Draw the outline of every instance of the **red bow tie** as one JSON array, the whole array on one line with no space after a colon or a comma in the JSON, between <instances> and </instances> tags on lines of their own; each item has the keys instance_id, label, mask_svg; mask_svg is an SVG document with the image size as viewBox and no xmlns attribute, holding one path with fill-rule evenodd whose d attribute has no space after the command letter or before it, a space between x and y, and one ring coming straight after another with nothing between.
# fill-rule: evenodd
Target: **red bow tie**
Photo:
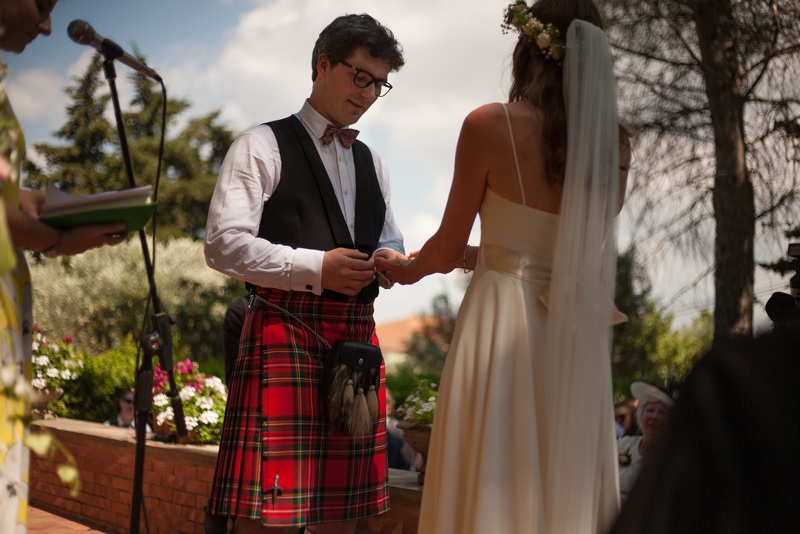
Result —
<instances>
[{"instance_id":1,"label":"red bow tie","mask_svg":"<svg viewBox=\"0 0 800 534\"><path fill-rule=\"evenodd\" d=\"M321 138L323 145L327 145L331 143L335 137L338 137L343 147L349 149L356 139L359 132L358 130L346 128L338 128L331 124L329 124L326 128L322 137Z\"/></svg>"}]
</instances>

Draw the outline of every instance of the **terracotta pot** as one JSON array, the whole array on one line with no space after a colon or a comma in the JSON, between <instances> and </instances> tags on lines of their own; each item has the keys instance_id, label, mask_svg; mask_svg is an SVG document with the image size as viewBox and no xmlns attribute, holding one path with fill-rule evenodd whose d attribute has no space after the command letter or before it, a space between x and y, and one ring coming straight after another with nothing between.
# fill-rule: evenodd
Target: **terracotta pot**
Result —
<instances>
[{"instance_id":1,"label":"terracotta pot","mask_svg":"<svg viewBox=\"0 0 800 534\"><path fill-rule=\"evenodd\" d=\"M36 394L31 402L32 409L43 410L51 403L59 399L64 394L64 390L61 388L56 388L52 390L47 389L41 390L36 390Z\"/></svg>"},{"instance_id":2,"label":"terracotta pot","mask_svg":"<svg viewBox=\"0 0 800 534\"><path fill-rule=\"evenodd\" d=\"M175 442L182 444L192 444L196 442L194 431L188 431L186 436L179 436L176 431L172 430L171 423L167 422L160 424L157 423L155 413L153 416L153 425L154 433L157 434L174 437Z\"/></svg>"},{"instance_id":3,"label":"terracotta pot","mask_svg":"<svg viewBox=\"0 0 800 534\"><path fill-rule=\"evenodd\" d=\"M418 469L418 482L423 485L432 429L432 425L423 425L406 421L400 421L397 426L399 429L403 430L403 435L404 439L415 451L421 455L422 459L422 464Z\"/></svg>"}]
</instances>

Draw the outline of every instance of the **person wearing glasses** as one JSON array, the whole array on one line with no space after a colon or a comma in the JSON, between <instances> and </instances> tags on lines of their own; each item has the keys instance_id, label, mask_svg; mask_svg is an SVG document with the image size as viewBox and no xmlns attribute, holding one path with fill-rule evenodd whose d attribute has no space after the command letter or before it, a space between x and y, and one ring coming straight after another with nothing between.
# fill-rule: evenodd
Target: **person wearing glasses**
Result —
<instances>
[{"instance_id":1,"label":"person wearing glasses","mask_svg":"<svg viewBox=\"0 0 800 534\"><path fill-rule=\"evenodd\" d=\"M135 396L133 389L126 389L120 397L119 402L120 410L116 417L109 419L103 425L127 428L134 428L135 422L135 406L134 402ZM151 432L151 428L147 424L147 433Z\"/></svg>"},{"instance_id":2,"label":"person wearing glasses","mask_svg":"<svg viewBox=\"0 0 800 534\"><path fill-rule=\"evenodd\" d=\"M639 434L639 428L634 416L636 407L635 401L630 400L623 400L614 403L614 410L615 422L618 427L618 437L635 435Z\"/></svg>"},{"instance_id":3,"label":"person wearing glasses","mask_svg":"<svg viewBox=\"0 0 800 534\"><path fill-rule=\"evenodd\" d=\"M329 346L341 338L378 345L372 309L382 276L375 272L374 257L404 257L403 238L393 216L387 165L349 127L392 89L388 75L404 66L403 50L391 31L367 14L339 16L321 32L312 52L311 94L296 114L252 128L235 138L222 164L209 209L205 240L205 258L210 267L246 283L251 293L236 362L231 374L229 396L215 475L206 512L206 532L223 532L228 518L234 518L236 533L267 532L353 533L357 520L388 510L387 465L384 387L379 388L380 415L369 436L356 438L329 430L322 412L318 385Z\"/></svg>"}]
</instances>

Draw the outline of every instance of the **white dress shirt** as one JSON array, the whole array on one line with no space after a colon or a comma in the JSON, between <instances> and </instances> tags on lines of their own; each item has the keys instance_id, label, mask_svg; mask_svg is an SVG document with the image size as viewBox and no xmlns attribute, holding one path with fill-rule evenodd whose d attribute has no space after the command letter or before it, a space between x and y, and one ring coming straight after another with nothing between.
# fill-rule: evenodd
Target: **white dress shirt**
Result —
<instances>
[{"instance_id":1,"label":"white dress shirt","mask_svg":"<svg viewBox=\"0 0 800 534\"><path fill-rule=\"evenodd\" d=\"M259 125L244 132L234 140L222 164L211 201L207 220L204 251L207 265L234 278L260 286L285 290L310 291L318 295L322 293L322 267L324 251L299 248L276 244L257 237L264 204L277 188L281 174L281 160L277 142L271 127ZM338 140L326 145L319 140L329 122L306 101L297 115L313 140L330 179L351 236L355 238L355 168L351 149L344 149ZM370 149L386 207L385 220L377 249L387 248L404 254L403 240L392 211L388 168L374 150Z\"/></svg>"}]
</instances>

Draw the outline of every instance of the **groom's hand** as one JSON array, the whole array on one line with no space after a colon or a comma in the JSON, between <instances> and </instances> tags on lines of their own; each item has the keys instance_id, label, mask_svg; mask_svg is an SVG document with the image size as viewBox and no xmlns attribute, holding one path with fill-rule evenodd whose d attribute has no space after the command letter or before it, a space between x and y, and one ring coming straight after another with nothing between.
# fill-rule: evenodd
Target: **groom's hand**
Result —
<instances>
[{"instance_id":1,"label":"groom's hand","mask_svg":"<svg viewBox=\"0 0 800 534\"><path fill-rule=\"evenodd\" d=\"M375 278L375 268L374 263L367 254L351 249L341 248L324 252L322 271L322 287L350 296L357 295L361 289L370 284Z\"/></svg>"}]
</instances>

